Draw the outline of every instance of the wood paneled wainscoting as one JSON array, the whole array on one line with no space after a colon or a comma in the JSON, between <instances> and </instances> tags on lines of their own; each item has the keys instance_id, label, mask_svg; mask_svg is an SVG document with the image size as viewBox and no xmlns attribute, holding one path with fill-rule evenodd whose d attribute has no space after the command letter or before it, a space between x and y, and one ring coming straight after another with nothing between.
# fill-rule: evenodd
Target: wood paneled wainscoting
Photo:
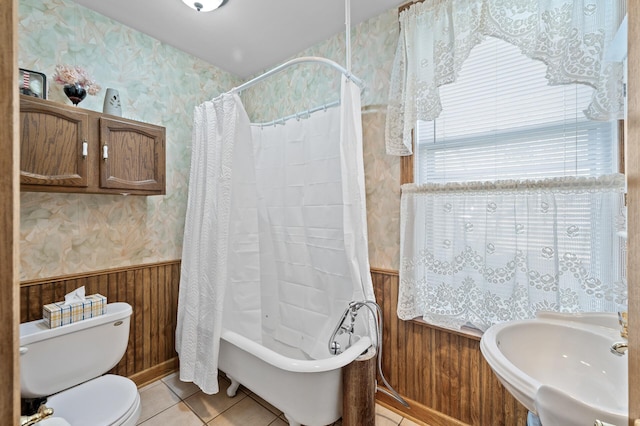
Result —
<instances>
[{"instance_id":1,"label":"wood paneled wainscoting","mask_svg":"<svg viewBox=\"0 0 640 426\"><path fill-rule=\"evenodd\" d=\"M111 372L120 375L129 377L140 386L178 369L178 359L175 350L175 336L180 268L180 261L167 262L134 266L95 272L23 282L20 288L20 322L26 322L42 318L42 308L44 304L64 300L65 294L84 285L87 294L99 293L107 297L108 302L127 302L133 307L128 348L121 361Z\"/></svg>"},{"instance_id":2,"label":"wood paneled wainscoting","mask_svg":"<svg viewBox=\"0 0 640 426\"><path fill-rule=\"evenodd\" d=\"M505 426L526 425L527 410L513 398L499 382L480 352L479 338L435 327L416 321L403 321L398 318L396 312L397 308L399 277L396 271L381 270L372 268L372 277L376 298L383 311L383 371L388 381L403 397L407 398L411 408L407 409L381 392L377 393L377 400L409 416L426 422L432 426L470 425L487 426Z\"/></svg>"},{"instance_id":3,"label":"wood paneled wainscoting","mask_svg":"<svg viewBox=\"0 0 640 426\"><path fill-rule=\"evenodd\" d=\"M377 393L377 400L432 426L470 425L487 426L506 426L525 425L527 412L501 385L480 353L478 338L434 327L415 321L401 321L396 314L399 277L396 271L371 269L376 298L383 311L384 326L383 349L383 370L388 381L401 395L409 400L411 408L407 409L382 393ZM42 305L63 300L65 294L84 284L87 294L99 293L107 297L109 302L129 302L133 310L128 348L122 360L111 372L130 377L140 386L178 369L178 359L175 350L175 335L180 268L179 260L23 282L20 288L21 323L42 318Z\"/></svg>"}]
</instances>

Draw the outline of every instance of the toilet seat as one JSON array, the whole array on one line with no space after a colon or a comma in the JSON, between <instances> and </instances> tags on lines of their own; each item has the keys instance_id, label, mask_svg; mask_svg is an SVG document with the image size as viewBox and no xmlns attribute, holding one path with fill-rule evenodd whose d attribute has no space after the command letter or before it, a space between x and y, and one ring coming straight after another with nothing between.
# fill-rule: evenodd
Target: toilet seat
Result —
<instances>
[{"instance_id":1,"label":"toilet seat","mask_svg":"<svg viewBox=\"0 0 640 426\"><path fill-rule=\"evenodd\" d=\"M37 421L37 426L71 426L67 421L61 418L57 417L52 417L44 419L38 422Z\"/></svg>"},{"instance_id":2,"label":"toilet seat","mask_svg":"<svg viewBox=\"0 0 640 426\"><path fill-rule=\"evenodd\" d=\"M120 376L107 374L76 386L49 397L46 406L54 409L54 416L63 418L72 426L124 426L135 425L140 415L141 408L139 395L136 385L130 379Z\"/></svg>"}]
</instances>

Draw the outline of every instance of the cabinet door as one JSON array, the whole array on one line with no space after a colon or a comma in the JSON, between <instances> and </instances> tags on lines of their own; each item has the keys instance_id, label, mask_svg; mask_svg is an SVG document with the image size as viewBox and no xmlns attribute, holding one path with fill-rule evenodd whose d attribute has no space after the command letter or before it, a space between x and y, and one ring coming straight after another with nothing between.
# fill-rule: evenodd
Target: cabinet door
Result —
<instances>
[{"instance_id":1,"label":"cabinet door","mask_svg":"<svg viewBox=\"0 0 640 426\"><path fill-rule=\"evenodd\" d=\"M165 129L157 126L133 123L110 118L101 117L100 122L101 157L100 172L100 186L103 188L129 190L144 190L159 194L165 194Z\"/></svg>"},{"instance_id":2,"label":"cabinet door","mask_svg":"<svg viewBox=\"0 0 640 426\"><path fill-rule=\"evenodd\" d=\"M20 184L50 185L80 187L88 186L87 161L88 114L80 111L74 111L64 107L40 103L26 99L21 99L20 112Z\"/></svg>"}]
</instances>

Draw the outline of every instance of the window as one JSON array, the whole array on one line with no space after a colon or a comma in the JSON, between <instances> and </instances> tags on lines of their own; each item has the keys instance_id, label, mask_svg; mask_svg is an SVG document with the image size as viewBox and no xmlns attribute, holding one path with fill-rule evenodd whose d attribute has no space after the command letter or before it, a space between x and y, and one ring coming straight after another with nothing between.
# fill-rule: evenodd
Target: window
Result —
<instances>
[{"instance_id":1,"label":"window","mask_svg":"<svg viewBox=\"0 0 640 426\"><path fill-rule=\"evenodd\" d=\"M624 276L624 242L616 233L624 226L622 198L624 179L617 173L617 122L588 120L583 112L591 100L593 88L582 84L549 86L545 77L546 65L523 56L517 47L496 38L489 38L472 49L455 83L440 87L442 111L434 122L417 122L413 158L415 184L403 187L401 229L401 284L397 314L404 319L419 317L438 325L456 329L467 326L484 329L498 322L531 317L541 310L568 312L585 311L616 311L626 302L626 284Z\"/></svg>"},{"instance_id":2,"label":"window","mask_svg":"<svg viewBox=\"0 0 640 426\"><path fill-rule=\"evenodd\" d=\"M415 183L485 181L507 179L537 179L570 176L597 176L617 172L616 123L587 120L582 111L589 104L593 91L591 87L581 84L550 86L545 77L545 65L521 54L518 48L504 41L490 37L472 50L464 64L456 82L439 88L443 110L437 120L417 123L414 173Z\"/></svg>"}]
</instances>

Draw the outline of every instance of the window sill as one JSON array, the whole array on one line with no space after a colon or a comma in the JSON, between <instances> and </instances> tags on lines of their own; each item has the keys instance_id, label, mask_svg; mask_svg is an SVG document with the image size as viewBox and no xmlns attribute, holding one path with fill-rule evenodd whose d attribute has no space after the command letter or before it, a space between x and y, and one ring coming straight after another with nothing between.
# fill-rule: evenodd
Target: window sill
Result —
<instances>
[{"instance_id":1,"label":"window sill","mask_svg":"<svg viewBox=\"0 0 640 426\"><path fill-rule=\"evenodd\" d=\"M425 327L440 331L445 332L469 339L471 340L480 341L482 336L483 332L477 329L470 328L464 327L459 330L452 329L431 324L419 318L415 318L407 322L409 322Z\"/></svg>"}]
</instances>

